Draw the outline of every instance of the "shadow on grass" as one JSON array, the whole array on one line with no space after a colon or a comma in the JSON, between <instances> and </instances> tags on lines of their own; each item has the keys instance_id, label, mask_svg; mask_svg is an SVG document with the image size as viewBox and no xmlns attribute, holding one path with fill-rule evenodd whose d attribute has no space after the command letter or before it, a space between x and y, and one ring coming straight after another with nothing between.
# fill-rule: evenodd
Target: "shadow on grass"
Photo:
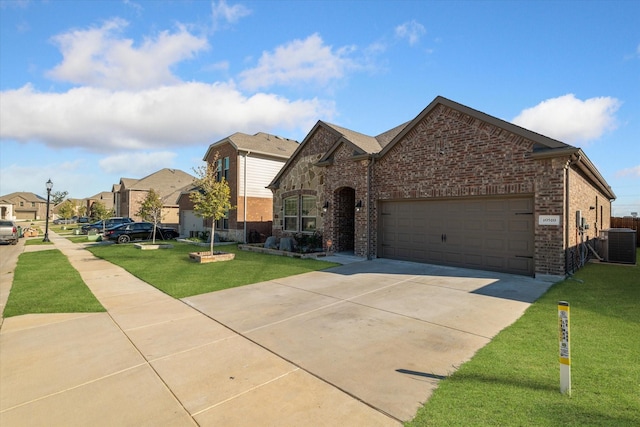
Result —
<instances>
[{"instance_id":1,"label":"shadow on grass","mask_svg":"<svg viewBox=\"0 0 640 427\"><path fill-rule=\"evenodd\" d=\"M550 391L559 393L559 382L556 384L550 384L537 381L531 378L522 377L512 378L501 376L494 376L485 374L473 373L464 373L454 378L466 381L473 381L478 383L507 385L508 386L522 389L531 390Z\"/></svg>"}]
</instances>

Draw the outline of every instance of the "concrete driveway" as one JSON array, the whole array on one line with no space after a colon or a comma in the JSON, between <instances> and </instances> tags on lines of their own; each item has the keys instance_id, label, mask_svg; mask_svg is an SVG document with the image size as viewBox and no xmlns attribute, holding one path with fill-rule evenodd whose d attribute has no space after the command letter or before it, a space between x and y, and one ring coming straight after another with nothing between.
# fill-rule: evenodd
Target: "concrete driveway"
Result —
<instances>
[{"instance_id":1,"label":"concrete driveway","mask_svg":"<svg viewBox=\"0 0 640 427\"><path fill-rule=\"evenodd\" d=\"M420 405L426 401L441 379L449 375L501 330L521 316L527 307L547 290L551 282L520 276L380 259L350 264L324 271L310 273L183 299L186 303L235 332L303 370L397 420L405 421L412 419Z\"/></svg>"}]
</instances>

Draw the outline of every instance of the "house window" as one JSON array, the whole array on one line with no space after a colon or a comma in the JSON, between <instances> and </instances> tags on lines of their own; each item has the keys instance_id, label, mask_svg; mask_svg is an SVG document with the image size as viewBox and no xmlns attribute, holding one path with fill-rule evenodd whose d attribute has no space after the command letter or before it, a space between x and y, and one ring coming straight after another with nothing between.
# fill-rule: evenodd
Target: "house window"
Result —
<instances>
[{"instance_id":1,"label":"house window","mask_svg":"<svg viewBox=\"0 0 640 427\"><path fill-rule=\"evenodd\" d=\"M317 215L316 196L302 196L301 222L302 226L301 232L315 232L316 228L316 219Z\"/></svg>"},{"instance_id":2,"label":"house window","mask_svg":"<svg viewBox=\"0 0 640 427\"><path fill-rule=\"evenodd\" d=\"M284 199L284 230L292 232L305 232L312 233L316 231L317 215L316 196L295 196Z\"/></svg>"},{"instance_id":3,"label":"house window","mask_svg":"<svg viewBox=\"0 0 640 427\"><path fill-rule=\"evenodd\" d=\"M36 203L35 202L31 202L31 207L36 207Z\"/></svg>"},{"instance_id":4,"label":"house window","mask_svg":"<svg viewBox=\"0 0 640 427\"><path fill-rule=\"evenodd\" d=\"M216 229L227 230L229 229L229 224L228 211L224 218L222 218L216 221Z\"/></svg>"},{"instance_id":5,"label":"house window","mask_svg":"<svg viewBox=\"0 0 640 427\"><path fill-rule=\"evenodd\" d=\"M225 157L224 159L219 159L217 160L216 171L216 179L217 181L221 181L223 177L227 182L229 178L229 172L230 162L229 157Z\"/></svg>"},{"instance_id":6,"label":"house window","mask_svg":"<svg viewBox=\"0 0 640 427\"><path fill-rule=\"evenodd\" d=\"M22 201L20 201L20 207L24 207L24 202Z\"/></svg>"},{"instance_id":7,"label":"house window","mask_svg":"<svg viewBox=\"0 0 640 427\"><path fill-rule=\"evenodd\" d=\"M284 231L291 231L295 232L298 231L298 196L294 197L291 197L284 200Z\"/></svg>"}]
</instances>

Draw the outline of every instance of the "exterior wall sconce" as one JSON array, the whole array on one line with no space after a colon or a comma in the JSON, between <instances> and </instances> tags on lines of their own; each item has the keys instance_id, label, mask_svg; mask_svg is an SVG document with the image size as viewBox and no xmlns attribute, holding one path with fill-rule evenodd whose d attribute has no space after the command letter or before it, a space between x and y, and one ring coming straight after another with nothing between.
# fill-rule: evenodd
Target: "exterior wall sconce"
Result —
<instances>
[{"instance_id":1,"label":"exterior wall sconce","mask_svg":"<svg viewBox=\"0 0 640 427\"><path fill-rule=\"evenodd\" d=\"M589 209L591 210L595 210L595 207L594 206L590 206Z\"/></svg>"},{"instance_id":2,"label":"exterior wall sconce","mask_svg":"<svg viewBox=\"0 0 640 427\"><path fill-rule=\"evenodd\" d=\"M326 201L323 206L322 209L322 211L326 213L329 207L329 203L330 202Z\"/></svg>"},{"instance_id":3,"label":"exterior wall sconce","mask_svg":"<svg viewBox=\"0 0 640 427\"><path fill-rule=\"evenodd\" d=\"M360 200L356 203L355 207L355 211L357 212L360 212L362 208L363 205L361 200Z\"/></svg>"}]
</instances>

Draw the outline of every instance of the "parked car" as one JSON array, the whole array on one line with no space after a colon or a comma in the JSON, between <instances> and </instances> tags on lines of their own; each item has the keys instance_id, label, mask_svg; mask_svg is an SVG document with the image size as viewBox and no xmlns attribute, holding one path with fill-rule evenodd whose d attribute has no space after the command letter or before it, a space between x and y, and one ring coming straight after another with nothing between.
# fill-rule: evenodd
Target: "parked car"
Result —
<instances>
[{"instance_id":1,"label":"parked car","mask_svg":"<svg viewBox=\"0 0 640 427\"><path fill-rule=\"evenodd\" d=\"M15 222L11 220L0 220L0 241L3 242L9 243L13 245L17 244L20 236L19 233L18 228Z\"/></svg>"},{"instance_id":2,"label":"parked car","mask_svg":"<svg viewBox=\"0 0 640 427\"><path fill-rule=\"evenodd\" d=\"M88 217L79 217L77 221L78 223L82 223L85 224L90 222L90 218Z\"/></svg>"},{"instance_id":3,"label":"parked car","mask_svg":"<svg viewBox=\"0 0 640 427\"><path fill-rule=\"evenodd\" d=\"M136 240L151 240L153 237L153 224L148 222L134 222L132 223L124 224L110 228L103 233L103 240L112 240L118 243L127 243ZM175 229L161 226L156 226L156 240L168 240L177 238L179 234Z\"/></svg>"},{"instance_id":4,"label":"parked car","mask_svg":"<svg viewBox=\"0 0 640 427\"><path fill-rule=\"evenodd\" d=\"M53 219L53 224L71 224L76 222L76 220L72 218L70 219L58 218L54 220Z\"/></svg>"},{"instance_id":5,"label":"parked car","mask_svg":"<svg viewBox=\"0 0 640 427\"><path fill-rule=\"evenodd\" d=\"M115 226L134 222L131 218L127 217L114 217L103 220L98 221L88 224L83 225L81 228L82 234L87 234L92 230L98 233L102 232L104 228L105 229L111 228Z\"/></svg>"}]
</instances>

